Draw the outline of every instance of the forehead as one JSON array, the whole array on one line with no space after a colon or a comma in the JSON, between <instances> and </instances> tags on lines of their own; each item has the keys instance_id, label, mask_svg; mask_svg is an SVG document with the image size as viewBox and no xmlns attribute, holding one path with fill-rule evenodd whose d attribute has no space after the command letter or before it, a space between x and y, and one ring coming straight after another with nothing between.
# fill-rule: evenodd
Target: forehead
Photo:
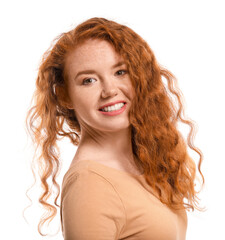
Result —
<instances>
[{"instance_id":1,"label":"forehead","mask_svg":"<svg viewBox=\"0 0 225 240\"><path fill-rule=\"evenodd\" d=\"M88 39L83 42L77 45L77 46L74 50L77 52L81 52L91 51L97 50L95 51L101 51L108 50L112 51L116 53L113 45L109 42L105 40L97 39Z\"/></svg>"},{"instance_id":2,"label":"forehead","mask_svg":"<svg viewBox=\"0 0 225 240\"><path fill-rule=\"evenodd\" d=\"M122 56L118 54L115 50L113 45L108 42L104 40L94 39L90 39L80 44L68 54L68 56L66 62L68 66L72 64L74 67L78 67L85 64L85 65L96 64L114 64L115 62L123 60Z\"/></svg>"}]
</instances>

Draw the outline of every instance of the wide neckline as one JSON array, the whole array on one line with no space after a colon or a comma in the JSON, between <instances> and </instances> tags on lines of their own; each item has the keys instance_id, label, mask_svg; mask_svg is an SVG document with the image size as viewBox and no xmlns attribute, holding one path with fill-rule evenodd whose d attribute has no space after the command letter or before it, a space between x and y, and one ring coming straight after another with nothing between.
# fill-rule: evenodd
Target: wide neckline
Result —
<instances>
[{"instance_id":1,"label":"wide neckline","mask_svg":"<svg viewBox=\"0 0 225 240\"><path fill-rule=\"evenodd\" d=\"M124 171L108 166L96 161L92 160L81 160L79 161L78 161L70 166L69 169L71 169L75 167L76 165L77 167L77 164L84 162L89 162L87 163L97 165L99 166L112 171L119 173L119 174L131 176L137 178L142 178L144 176L144 172L143 174L138 174L140 175L133 174L129 172Z\"/></svg>"}]
</instances>

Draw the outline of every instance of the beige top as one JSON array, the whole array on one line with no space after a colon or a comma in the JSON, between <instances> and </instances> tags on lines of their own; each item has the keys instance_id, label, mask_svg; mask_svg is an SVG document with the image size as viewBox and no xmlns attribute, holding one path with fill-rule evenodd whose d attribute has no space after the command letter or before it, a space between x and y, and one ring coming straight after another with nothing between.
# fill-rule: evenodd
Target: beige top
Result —
<instances>
[{"instance_id":1,"label":"beige top","mask_svg":"<svg viewBox=\"0 0 225 240\"><path fill-rule=\"evenodd\" d=\"M62 229L63 235L65 240L118 240L122 239L131 240L185 240L187 225L187 215L185 210L175 212L170 209L157 198L153 194L152 188L148 185L143 175L135 175L112 168L92 160L84 160L72 165L66 173L63 179L60 212Z\"/></svg>"}]
</instances>

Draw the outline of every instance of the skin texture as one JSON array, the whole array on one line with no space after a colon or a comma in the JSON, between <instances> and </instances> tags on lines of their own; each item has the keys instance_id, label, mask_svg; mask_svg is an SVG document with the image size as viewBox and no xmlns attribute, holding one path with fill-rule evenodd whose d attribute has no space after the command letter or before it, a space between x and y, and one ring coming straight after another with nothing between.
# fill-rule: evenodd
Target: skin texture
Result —
<instances>
[{"instance_id":1,"label":"skin texture","mask_svg":"<svg viewBox=\"0 0 225 240\"><path fill-rule=\"evenodd\" d=\"M81 127L81 141L71 165L78 161L87 160L92 160L100 162L108 166L125 171L135 173L141 173L134 164L134 157L132 152L131 137L131 131L128 114L131 102L134 96L134 93L127 68L125 64L116 67L112 67L116 64L123 61L122 57L116 53L112 45L106 41L97 39L89 39L71 52L66 60L66 70L68 81L68 91L71 103ZM107 103L116 101L123 100L127 102L125 111L118 115L112 116L105 115L98 111L99 107ZM77 76L78 73L86 70L93 70L93 73L87 73Z\"/></svg>"}]
</instances>

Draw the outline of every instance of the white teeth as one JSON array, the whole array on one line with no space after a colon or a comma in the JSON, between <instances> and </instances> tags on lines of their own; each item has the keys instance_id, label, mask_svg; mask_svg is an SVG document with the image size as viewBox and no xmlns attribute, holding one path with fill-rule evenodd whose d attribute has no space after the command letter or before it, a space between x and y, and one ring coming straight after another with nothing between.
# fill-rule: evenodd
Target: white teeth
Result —
<instances>
[{"instance_id":1,"label":"white teeth","mask_svg":"<svg viewBox=\"0 0 225 240\"><path fill-rule=\"evenodd\" d=\"M125 104L126 103L119 103L117 104L116 104L112 106L106 107L100 110L102 110L108 112L109 112L121 109Z\"/></svg>"}]
</instances>

